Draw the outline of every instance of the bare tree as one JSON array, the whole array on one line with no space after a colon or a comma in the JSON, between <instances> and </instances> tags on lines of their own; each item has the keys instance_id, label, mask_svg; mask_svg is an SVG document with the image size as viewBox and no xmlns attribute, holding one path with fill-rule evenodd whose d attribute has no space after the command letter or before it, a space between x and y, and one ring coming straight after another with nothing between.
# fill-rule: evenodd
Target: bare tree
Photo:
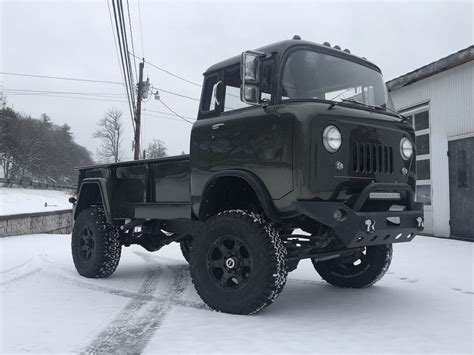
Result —
<instances>
[{"instance_id":1,"label":"bare tree","mask_svg":"<svg viewBox=\"0 0 474 355\"><path fill-rule=\"evenodd\" d=\"M167 149L164 142L158 139L154 139L150 144L149 142L147 149L145 150L146 156L146 158L153 159L166 156L167 154Z\"/></svg>"},{"instance_id":2,"label":"bare tree","mask_svg":"<svg viewBox=\"0 0 474 355\"><path fill-rule=\"evenodd\" d=\"M100 159L106 161L119 162L122 158L123 154L121 150L121 145L123 130L121 118L122 116L122 112L115 108L113 108L108 110L103 118L98 123L98 129L93 134L93 138L97 138L101 139L101 145L97 152Z\"/></svg>"}]
</instances>

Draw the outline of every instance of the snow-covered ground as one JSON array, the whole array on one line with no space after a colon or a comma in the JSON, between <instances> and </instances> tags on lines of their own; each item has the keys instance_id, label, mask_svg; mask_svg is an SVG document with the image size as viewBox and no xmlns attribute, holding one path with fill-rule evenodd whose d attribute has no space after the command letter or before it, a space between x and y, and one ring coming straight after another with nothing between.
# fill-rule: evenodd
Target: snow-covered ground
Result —
<instances>
[{"instance_id":1,"label":"snow-covered ground","mask_svg":"<svg viewBox=\"0 0 474 355\"><path fill-rule=\"evenodd\" d=\"M46 190L36 189L14 188L0 187L0 215L20 214L23 213L42 212L67 209L71 208L71 205L68 200L72 193L66 191Z\"/></svg>"},{"instance_id":2,"label":"snow-covered ground","mask_svg":"<svg viewBox=\"0 0 474 355\"><path fill-rule=\"evenodd\" d=\"M196 294L189 277L188 267L176 245L171 245L156 253L149 253L137 246L124 249L121 262L115 274L110 279L85 279L76 274L70 255L70 236L50 235L0 238L1 275L1 324L0 352L126 352L165 353L169 352L226 353L326 352L375 353L473 353L473 281L474 243L439 239L418 236L412 243L395 245L393 262L387 275L372 288L359 290L339 289L324 284L307 260L302 262L297 270L289 274L289 280L280 298L270 307L255 316L236 316L209 311Z\"/></svg>"}]
</instances>

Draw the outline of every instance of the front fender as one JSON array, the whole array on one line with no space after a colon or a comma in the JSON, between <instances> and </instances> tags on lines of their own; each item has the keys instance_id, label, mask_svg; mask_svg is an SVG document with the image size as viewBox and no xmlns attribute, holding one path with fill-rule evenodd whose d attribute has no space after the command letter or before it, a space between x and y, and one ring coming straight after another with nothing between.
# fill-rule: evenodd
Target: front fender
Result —
<instances>
[{"instance_id":1,"label":"front fender","mask_svg":"<svg viewBox=\"0 0 474 355\"><path fill-rule=\"evenodd\" d=\"M204 200L208 189L216 180L222 177L237 177L247 182L254 191L266 215L274 222L281 222L281 220L277 213L271 197L266 187L262 181L254 174L250 172L245 170L240 170L235 169L231 170L225 170L217 172L211 176L204 186L201 195L201 199ZM200 216L199 211L196 215ZM200 209L202 205L201 203Z\"/></svg>"}]
</instances>

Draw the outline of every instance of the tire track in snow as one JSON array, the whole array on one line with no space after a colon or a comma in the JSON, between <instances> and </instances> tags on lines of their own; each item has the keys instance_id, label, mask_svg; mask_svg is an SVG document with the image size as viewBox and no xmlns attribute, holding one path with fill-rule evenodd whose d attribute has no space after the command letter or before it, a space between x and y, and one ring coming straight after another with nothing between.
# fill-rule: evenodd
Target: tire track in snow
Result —
<instances>
[{"instance_id":1,"label":"tire track in snow","mask_svg":"<svg viewBox=\"0 0 474 355\"><path fill-rule=\"evenodd\" d=\"M141 353L157 329L161 326L163 319L172 307L175 299L179 299L185 288L187 266L165 266L165 270L154 261L152 257L144 253L135 253L147 261L145 278L138 293L148 297L153 296L152 300L141 298L135 298L130 301L118 315L114 318L104 330L100 332L90 344L84 349L83 353L109 353L113 352L134 353ZM158 298L153 295L158 289L160 279L165 280L167 275L171 280L171 285L165 289L161 297Z\"/></svg>"},{"instance_id":2,"label":"tire track in snow","mask_svg":"<svg viewBox=\"0 0 474 355\"><path fill-rule=\"evenodd\" d=\"M21 264L6 270L0 272L0 285L3 286L10 283L21 280L39 272L41 268L40 262L35 255L25 262Z\"/></svg>"},{"instance_id":3,"label":"tire track in snow","mask_svg":"<svg viewBox=\"0 0 474 355\"><path fill-rule=\"evenodd\" d=\"M110 295L133 299L138 299L146 301L158 301L162 302L166 299L163 296L147 295L136 292L129 291L118 288L107 286L81 280L80 277L66 276L51 270L43 271L47 275L63 282L67 282L71 285ZM171 301L172 303L179 306L198 309L209 310L209 307L202 302L187 300L176 299Z\"/></svg>"},{"instance_id":4,"label":"tire track in snow","mask_svg":"<svg viewBox=\"0 0 474 355\"><path fill-rule=\"evenodd\" d=\"M16 281L19 281L37 273L41 271L41 269L39 268L37 268L17 276L10 277L7 279L2 278L0 282L0 286L3 286Z\"/></svg>"},{"instance_id":5,"label":"tire track in snow","mask_svg":"<svg viewBox=\"0 0 474 355\"><path fill-rule=\"evenodd\" d=\"M32 256L31 258L24 262L11 268L4 270L0 271L0 274L7 274L12 272L15 270L20 269L18 268L23 268L27 265L33 262L35 258L35 256Z\"/></svg>"}]
</instances>

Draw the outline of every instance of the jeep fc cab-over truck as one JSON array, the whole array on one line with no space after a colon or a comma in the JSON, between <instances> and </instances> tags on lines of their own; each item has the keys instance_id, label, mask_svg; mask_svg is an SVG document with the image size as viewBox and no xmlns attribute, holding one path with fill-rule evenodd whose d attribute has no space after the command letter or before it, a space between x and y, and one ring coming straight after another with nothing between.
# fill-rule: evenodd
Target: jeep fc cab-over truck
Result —
<instances>
[{"instance_id":1,"label":"jeep fc cab-over truck","mask_svg":"<svg viewBox=\"0 0 474 355\"><path fill-rule=\"evenodd\" d=\"M283 41L250 51L211 66L205 73L198 115L191 131L190 155L83 167L79 169L77 200L73 200L75 221L72 236L72 255L77 271L85 277L97 278L110 276L118 266L122 247L137 243L150 251L155 251L172 242L180 242L184 257L189 261L192 281L202 300L214 310L236 314L256 313L273 302L284 287L288 272L294 270L301 259L309 258L322 278L330 284L341 287L361 288L372 285L384 275L391 261L393 243L408 242L423 228L423 207L413 199L416 181L414 131L405 118L394 111L380 69L370 62L339 48L307 42L296 36L291 40Z\"/></svg>"}]
</instances>

